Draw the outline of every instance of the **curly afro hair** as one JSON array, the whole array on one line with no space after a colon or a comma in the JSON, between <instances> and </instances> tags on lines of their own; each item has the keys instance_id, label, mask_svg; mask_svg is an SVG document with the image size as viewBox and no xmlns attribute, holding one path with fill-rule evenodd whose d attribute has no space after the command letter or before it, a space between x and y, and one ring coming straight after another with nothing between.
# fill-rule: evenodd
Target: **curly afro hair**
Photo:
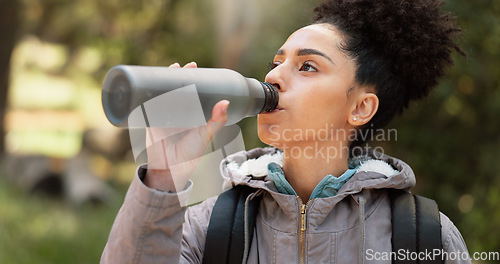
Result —
<instances>
[{"instance_id":1,"label":"curly afro hair","mask_svg":"<svg viewBox=\"0 0 500 264\"><path fill-rule=\"evenodd\" d=\"M454 64L451 55L453 50L465 55L455 42L456 38L460 35L461 29L455 26L455 19L452 15L441 10L442 2L437 0L330 0L322 3L314 9L316 14L315 24L327 23L334 26L344 34L345 39L340 48L349 56L355 60L357 67L355 78L358 84L374 87L379 99L379 108L372 120L361 128L362 130L382 128L390 122L396 113L402 113L408 106L410 101L421 99L426 96L437 84L439 78L445 74L445 67ZM360 144L363 140L357 139L352 145Z\"/></svg>"}]
</instances>

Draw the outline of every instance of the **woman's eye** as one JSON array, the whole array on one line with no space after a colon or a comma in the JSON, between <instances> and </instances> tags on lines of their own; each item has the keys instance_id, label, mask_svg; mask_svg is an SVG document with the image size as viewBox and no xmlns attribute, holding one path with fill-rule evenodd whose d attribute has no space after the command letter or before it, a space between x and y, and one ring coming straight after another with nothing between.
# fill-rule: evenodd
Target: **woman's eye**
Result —
<instances>
[{"instance_id":1,"label":"woman's eye","mask_svg":"<svg viewBox=\"0 0 500 264\"><path fill-rule=\"evenodd\" d=\"M268 66L269 70L272 70L278 66L279 66L279 63L275 62L270 62Z\"/></svg>"},{"instance_id":2,"label":"woman's eye","mask_svg":"<svg viewBox=\"0 0 500 264\"><path fill-rule=\"evenodd\" d=\"M313 66L306 62L306 63L303 64L299 70L302 71L312 72L316 72L317 71L316 68L313 67Z\"/></svg>"}]
</instances>

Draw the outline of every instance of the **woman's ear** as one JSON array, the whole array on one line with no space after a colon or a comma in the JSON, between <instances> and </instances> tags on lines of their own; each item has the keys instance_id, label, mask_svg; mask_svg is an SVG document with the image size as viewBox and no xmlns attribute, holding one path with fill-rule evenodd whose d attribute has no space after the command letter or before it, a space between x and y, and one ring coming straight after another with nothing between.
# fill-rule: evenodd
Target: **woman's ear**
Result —
<instances>
[{"instance_id":1,"label":"woman's ear","mask_svg":"<svg viewBox=\"0 0 500 264\"><path fill-rule=\"evenodd\" d=\"M379 104L379 100L375 93L366 91L359 93L354 103L348 122L352 125L356 127L361 126L369 122L376 113L378 109Z\"/></svg>"}]
</instances>

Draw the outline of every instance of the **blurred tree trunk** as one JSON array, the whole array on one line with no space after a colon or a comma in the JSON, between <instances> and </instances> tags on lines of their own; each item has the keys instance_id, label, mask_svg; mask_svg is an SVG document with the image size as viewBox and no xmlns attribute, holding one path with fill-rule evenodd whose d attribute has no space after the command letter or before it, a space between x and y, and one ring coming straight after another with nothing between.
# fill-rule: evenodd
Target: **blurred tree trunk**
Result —
<instances>
[{"instance_id":1,"label":"blurred tree trunk","mask_svg":"<svg viewBox=\"0 0 500 264\"><path fill-rule=\"evenodd\" d=\"M0 42L0 157L5 153L5 123L4 121L7 108L8 90L9 85L10 65L11 55L17 39L17 33L21 23L20 16L21 4L19 0L0 0L0 34L3 38Z\"/></svg>"},{"instance_id":2,"label":"blurred tree trunk","mask_svg":"<svg viewBox=\"0 0 500 264\"><path fill-rule=\"evenodd\" d=\"M253 39L253 36L256 29L257 19L258 19L254 1L240 0L215 0L215 6L217 33L217 50L218 54L217 59L217 66L220 67L229 68L237 70L242 66L241 62L243 54L248 47L249 42Z\"/></svg>"}]
</instances>

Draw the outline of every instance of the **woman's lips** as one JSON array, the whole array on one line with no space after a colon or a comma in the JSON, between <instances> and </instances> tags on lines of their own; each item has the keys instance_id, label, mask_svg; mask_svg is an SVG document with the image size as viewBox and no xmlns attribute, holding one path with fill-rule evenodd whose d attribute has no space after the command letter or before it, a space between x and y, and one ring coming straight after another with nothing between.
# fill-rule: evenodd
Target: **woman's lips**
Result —
<instances>
[{"instance_id":1,"label":"woman's lips","mask_svg":"<svg viewBox=\"0 0 500 264\"><path fill-rule=\"evenodd\" d=\"M277 108L270 112L266 112L269 113L274 113L279 112L285 110L281 108L278 108L277 106Z\"/></svg>"}]
</instances>

